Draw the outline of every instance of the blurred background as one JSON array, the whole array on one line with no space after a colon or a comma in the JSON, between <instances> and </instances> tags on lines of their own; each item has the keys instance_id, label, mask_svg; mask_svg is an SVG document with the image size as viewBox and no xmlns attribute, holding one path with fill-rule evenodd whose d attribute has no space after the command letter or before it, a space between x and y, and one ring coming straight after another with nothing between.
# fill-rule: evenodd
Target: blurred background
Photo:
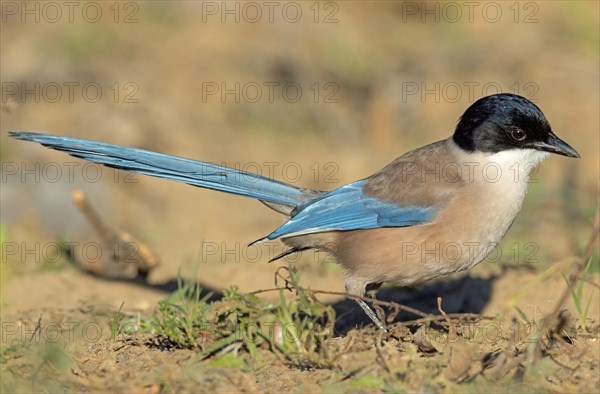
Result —
<instances>
[{"instance_id":1,"label":"blurred background","mask_svg":"<svg viewBox=\"0 0 600 394\"><path fill-rule=\"evenodd\" d=\"M476 98L503 91L527 96L542 108L557 134L581 153L581 160L552 156L534 176L525 207L502 245L503 256L492 264L480 264L470 274L485 276L501 267L530 263L536 273L582 250L589 236L592 217L597 205L599 170L599 3L586 1L524 2L262 2L81 2L77 4L2 2L1 72L2 86L0 149L2 160L1 214L3 251L2 272L2 304L9 309L75 305L91 301L151 308L164 294L151 289L93 280L68 267L63 260L49 263L47 245L62 239L85 245L99 238L70 199L72 189L82 189L109 225L130 232L150 246L161 258L161 265L151 274L150 283L161 283L177 276L178 270L217 290L236 284L245 292L273 286L273 275L280 263L265 263L283 248L275 244L251 251L245 246L281 224L282 217L255 201L137 175L131 178L110 169L95 167L64 154L6 137L9 130L46 132L142 148L244 169L310 188L329 190L373 173L404 152L451 135L459 116ZM312 288L343 291L343 270L324 256L308 252L296 260L302 283Z\"/></svg>"}]
</instances>

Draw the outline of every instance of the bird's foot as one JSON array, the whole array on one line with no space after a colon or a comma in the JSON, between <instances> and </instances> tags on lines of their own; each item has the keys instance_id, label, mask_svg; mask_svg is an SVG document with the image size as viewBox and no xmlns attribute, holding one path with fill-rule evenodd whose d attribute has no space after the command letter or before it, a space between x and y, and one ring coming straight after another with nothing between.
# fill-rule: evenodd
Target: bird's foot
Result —
<instances>
[{"instance_id":1,"label":"bird's foot","mask_svg":"<svg viewBox=\"0 0 600 394\"><path fill-rule=\"evenodd\" d=\"M354 299L363 310L366 314L379 329L386 333L388 332L380 319L372 309L368 306L366 302L360 299Z\"/></svg>"}]
</instances>

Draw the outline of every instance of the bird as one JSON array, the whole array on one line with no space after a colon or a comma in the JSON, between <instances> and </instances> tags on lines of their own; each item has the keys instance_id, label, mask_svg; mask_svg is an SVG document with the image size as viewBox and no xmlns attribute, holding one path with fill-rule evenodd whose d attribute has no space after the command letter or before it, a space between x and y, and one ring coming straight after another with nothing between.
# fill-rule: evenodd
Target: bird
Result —
<instances>
[{"instance_id":1,"label":"bird","mask_svg":"<svg viewBox=\"0 0 600 394\"><path fill-rule=\"evenodd\" d=\"M451 137L414 149L400 156L372 175L329 191L302 188L260 175L213 164L119 145L48 134L18 131L9 132L10 136L20 140L35 142L86 160L121 170L177 181L200 187L256 199L287 217L283 225L250 244L280 239L289 249L272 260L310 249L316 249L331 254L345 269L345 290L348 297L353 298L378 328L386 332L382 318L376 314L363 299L367 295L374 297L377 290L385 283L406 286L416 285L471 268L482 261L499 243L511 226L522 207L531 174L550 153L576 158L580 157L578 152L554 133L547 119L538 106L526 98L515 94L501 93L480 98L469 106L460 118Z\"/></svg>"}]
</instances>

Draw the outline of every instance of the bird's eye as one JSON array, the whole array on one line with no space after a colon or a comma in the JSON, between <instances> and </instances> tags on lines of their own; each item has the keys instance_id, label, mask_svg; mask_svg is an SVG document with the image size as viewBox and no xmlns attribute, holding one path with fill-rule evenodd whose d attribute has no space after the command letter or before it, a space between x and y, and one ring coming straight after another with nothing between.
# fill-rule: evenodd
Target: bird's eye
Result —
<instances>
[{"instance_id":1,"label":"bird's eye","mask_svg":"<svg viewBox=\"0 0 600 394\"><path fill-rule=\"evenodd\" d=\"M509 133L512 139L516 141L522 141L526 138L526 134L522 129L518 128L512 128Z\"/></svg>"}]
</instances>

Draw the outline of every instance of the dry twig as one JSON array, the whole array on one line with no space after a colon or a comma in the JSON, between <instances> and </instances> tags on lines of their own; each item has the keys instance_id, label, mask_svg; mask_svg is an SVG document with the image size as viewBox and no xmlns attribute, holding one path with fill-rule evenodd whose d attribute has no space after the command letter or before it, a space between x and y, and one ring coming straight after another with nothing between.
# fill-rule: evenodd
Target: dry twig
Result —
<instances>
[{"instance_id":1,"label":"dry twig","mask_svg":"<svg viewBox=\"0 0 600 394\"><path fill-rule=\"evenodd\" d=\"M132 263L134 265L126 265L137 268L137 275L147 278L150 271L158 265L159 260L156 254L146 245L136 239L129 233L122 231L116 231L112 229L103 222L100 216L90 203L84 192L80 190L74 190L71 195L75 205L79 208L98 234L107 248L114 251L113 259L119 264Z\"/></svg>"},{"instance_id":2,"label":"dry twig","mask_svg":"<svg viewBox=\"0 0 600 394\"><path fill-rule=\"evenodd\" d=\"M600 233L600 212L597 208L593 223L593 229L583 254L581 258L577 260L575 268L569 278L567 287L559 298L552 311L543 321L538 342L537 342L535 350L536 357L541 356L541 348L544 338L548 336L552 329L557 324L560 313L573 290L578 278L582 277L583 272L587 263L591 256L598 240Z\"/></svg>"}]
</instances>

